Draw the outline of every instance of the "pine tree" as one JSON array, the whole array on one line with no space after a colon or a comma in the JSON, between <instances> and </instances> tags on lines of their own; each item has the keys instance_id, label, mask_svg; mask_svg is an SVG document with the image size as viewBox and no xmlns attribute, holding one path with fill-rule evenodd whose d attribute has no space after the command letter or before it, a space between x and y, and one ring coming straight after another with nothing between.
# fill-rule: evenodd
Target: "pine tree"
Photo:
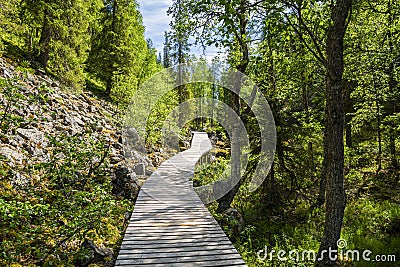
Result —
<instances>
[{"instance_id":1,"label":"pine tree","mask_svg":"<svg viewBox=\"0 0 400 267\"><path fill-rule=\"evenodd\" d=\"M189 92L185 85L182 84L183 79L186 74L185 68L182 64L186 63L188 57L189 47L190 47L187 33L189 24L188 11L182 0L174 0L172 7L168 11L169 14L172 14L173 20L170 25L172 29L170 33L170 38L173 63L178 64L177 75L177 79L176 81L179 86L178 89L178 97L179 103L182 103L188 99L189 99ZM179 118L179 124L182 125L183 121L183 113L184 112L180 111Z\"/></svg>"},{"instance_id":2,"label":"pine tree","mask_svg":"<svg viewBox=\"0 0 400 267\"><path fill-rule=\"evenodd\" d=\"M165 37L163 52L164 53L163 58L163 64L164 68L167 68L171 67L171 59L170 54L171 46L169 38L169 34L166 30L164 33L164 39Z\"/></svg>"},{"instance_id":3,"label":"pine tree","mask_svg":"<svg viewBox=\"0 0 400 267\"><path fill-rule=\"evenodd\" d=\"M21 11L22 17L25 18L24 22L27 27L27 31L25 43L25 50L30 51L33 57L42 67L50 69L58 75L67 83L74 86L79 87L84 83L84 71L83 64L87 57L87 52L90 48L90 37L88 29L92 21L96 19L101 1L97 0L86 1L82 0L62 1L51 1L47 0L37 1L30 1L22 1Z\"/></svg>"},{"instance_id":4,"label":"pine tree","mask_svg":"<svg viewBox=\"0 0 400 267\"><path fill-rule=\"evenodd\" d=\"M144 36L144 27L142 24L142 18L138 10L138 4L134 1L107 0L104 5L103 14L101 21L102 29L92 37L92 48L88 62L88 71L105 84L107 95L111 96L118 101L125 101L133 94L138 85L141 69L148 53L148 48Z\"/></svg>"},{"instance_id":5,"label":"pine tree","mask_svg":"<svg viewBox=\"0 0 400 267\"><path fill-rule=\"evenodd\" d=\"M152 40L149 37L146 41L147 45L147 49L146 52L142 65L141 70L138 76L138 82L137 86L139 87L141 85L157 71L161 70L162 69L161 62L161 54L157 59L156 49L154 48Z\"/></svg>"},{"instance_id":6,"label":"pine tree","mask_svg":"<svg viewBox=\"0 0 400 267\"><path fill-rule=\"evenodd\" d=\"M0 29L1 27L0 36L0 52L5 50L5 43L9 42L14 43L12 39L17 39L16 41L18 44L18 35L14 34L17 32L21 32L22 30L21 21L18 15L19 9L19 5L17 0L0 0L0 5L1 9L0 16Z\"/></svg>"}]
</instances>

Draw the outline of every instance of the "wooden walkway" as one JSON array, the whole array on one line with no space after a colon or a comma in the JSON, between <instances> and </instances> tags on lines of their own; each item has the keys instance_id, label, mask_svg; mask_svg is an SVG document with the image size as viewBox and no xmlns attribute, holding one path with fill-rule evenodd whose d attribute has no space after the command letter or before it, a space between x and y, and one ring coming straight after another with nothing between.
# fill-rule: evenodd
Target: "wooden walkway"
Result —
<instances>
[{"instance_id":1,"label":"wooden walkway","mask_svg":"<svg viewBox=\"0 0 400 267\"><path fill-rule=\"evenodd\" d=\"M244 262L223 231L204 205L193 189L192 183L189 179L194 173L194 167L200 157L212 148L210 141L206 133L194 132L191 148L179 154L164 162L149 178L143 186L140 192L117 259L115 266L177 266L181 267L198 266L246 266Z\"/></svg>"}]
</instances>

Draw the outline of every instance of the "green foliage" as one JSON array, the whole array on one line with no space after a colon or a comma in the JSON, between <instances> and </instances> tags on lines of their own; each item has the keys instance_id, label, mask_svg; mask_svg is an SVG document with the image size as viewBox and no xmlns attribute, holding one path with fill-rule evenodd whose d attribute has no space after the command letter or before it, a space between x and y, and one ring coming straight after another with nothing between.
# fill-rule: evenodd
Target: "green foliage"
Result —
<instances>
[{"instance_id":1,"label":"green foliage","mask_svg":"<svg viewBox=\"0 0 400 267\"><path fill-rule=\"evenodd\" d=\"M96 20L101 6L101 1L96 0L88 1L76 0L68 2L62 1L44 1L23 1L20 7L22 15L26 23L26 29L23 35L23 48L42 64L47 67L64 81L68 84L77 88L81 88L85 79L83 63L85 62L90 46L89 40L90 40L89 30L94 20ZM48 60L39 58L47 54Z\"/></svg>"},{"instance_id":2,"label":"green foliage","mask_svg":"<svg viewBox=\"0 0 400 267\"><path fill-rule=\"evenodd\" d=\"M18 32L19 33L24 30L24 26L21 24L21 20L18 13L19 11L18 9L19 1L15 0L1 0L0 3L1 8L0 17L0 28L2 29L0 33L0 55L8 49L6 44L16 45L19 41L19 36L14 33Z\"/></svg>"},{"instance_id":3,"label":"green foliage","mask_svg":"<svg viewBox=\"0 0 400 267\"><path fill-rule=\"evenodd\" d=\"M80 89L84 86L87 71L105 84L108 96L112 93L113 99L124 104L128 103L132 95L140 84L159 69L154 48L146 44L141 16L135 1L126 1L74 0L69 2L40 0L41 1L4 1L0 2L2 9L0 16L0 25L5 31L1 31L0 42L0 50L20 60L29 59L34 64L39 64L49 72L57 76L68 85Z\"/></svg>"},{"instance_id":4,"label":"green foliage","mask_svg":"<svg viewBox=\"0 0 400 267\"><path fill-rule=\"evenodd\" d=\"M218 157L217 160L208 165L201 165L197 166L194 178L193 179L193 183L194 187L201 186L214 182L219 178L223 175L222 174L227 167L227 163L228 161L229 160Z\"/></svg>"},{"instance_id":5,"label":"green foliage","mask_svg":"<svg viewBox=\"0 0 400 267\"><path fill-rule=\"evenodd\" d=\"M10 183L13 178L11 173L1 179L0 209L1 227L4 231L0 234L0 263L4 266L19 263L32 266L72 266L75 261L86 256L89 251L81 250L81 243L85 237L98 243L116 249L120 241L125 211L132 209L132 204L128 201L117 199L111 194L111 187L110 174L106 168L108 161L104 159L108 152L108 146L104 140L94 140L89 133L82 133L82 136L49 136L49 145L53 148L52 156L48 162L42 162L28 167L27 171L30 176L30 185L22 190L12 187Z\"/></svg>"},{"instance_id":6,"label":"green foliage","mask_svg":"<svg viewBox=\"0 0 400 267\"><path fill-rule=\"evenodd\" d=\"M155 51L151 46L150 42L147 44L144 37L144 28L142 24L142 19L135 1L106 1L102 10L99 26L91 38L92 48L87 63L87 67L88 71L100 80L106 86L106 93L112 97L118 103L125 104L129 103L132 96L139 86L152 74L159 69L157 64Z\"/></svg>"},{"instance_id":7,"label":"green foliage","mask_svg":"<svg viewBox=\"0 0 400 267\"><path fill-rule=\"evenodd\" d=\"M372 251L373 255L395 255L398 260L400 256L400 250L398 245L400 242L400 231L399 227L400 217L400 205L386 201L379 202L362 198L355 201L350 205L347 206L345 219L342 237L346 239L349 245L346 249L357 249L361 251L368 250ZM370 266L370 262L361 261L358 266ZM381 263L381 266L393 266L393 262L389 263Z\"/></svg>"}]
</instances>

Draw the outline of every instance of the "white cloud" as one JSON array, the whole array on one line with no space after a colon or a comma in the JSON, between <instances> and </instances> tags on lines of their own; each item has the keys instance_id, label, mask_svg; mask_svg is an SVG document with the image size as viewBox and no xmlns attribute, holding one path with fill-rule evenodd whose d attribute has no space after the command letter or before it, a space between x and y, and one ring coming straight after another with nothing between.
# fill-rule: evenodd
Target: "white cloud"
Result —
<instances>
[{"instance_id":1,"label":"white cloud","mask_svg":"<svg viewBox=\"0 0 400 267\"><path fill-rule=\"evenodd\" d=\"M143 17L143 22L146 28L146 33L145 31L146 38L151 38L155 47L157 51L162 52L163 48L164 38L164 31L169 31L169 25L171 18L167 16L167 12L168 8L172 5L172 0L138 0L139 4L141 13Z\"/></svg>"}]
</instances>

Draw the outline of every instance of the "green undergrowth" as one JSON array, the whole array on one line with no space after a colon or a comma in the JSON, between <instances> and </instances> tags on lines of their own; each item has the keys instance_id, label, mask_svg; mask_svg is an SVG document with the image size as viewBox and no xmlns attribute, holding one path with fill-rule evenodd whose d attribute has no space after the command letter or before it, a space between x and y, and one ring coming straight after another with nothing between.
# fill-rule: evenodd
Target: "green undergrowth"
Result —
<instances>
[{"instance_id":1,"label":"green undergrowth","mask_svg":"<svg viewBox=\"0 0 400 267\"><path fill-rule=\"evenodd\" d=\"M244 210L244 216L246 220L246 224L238 240L233 244L249 266L314 266L313 261L306 255L302 257L304 251L318 251L320 239L322 235L325 212L323 208L315 208L311 211L308 203L304 202L293 209L288 208L286 212L272 215L269 211L264 211L264 216L257 214L253 206L248 205ZM382 202L364 199L360 199L348 203L345 213L345 218L342 230L341 238L347 241L347 246L341 250L344 256L341 262L341 266L399 266L400 252L400 213L400 208L398 204L386 201ZM362 259L362 254L365 250L369 250L373 253L368 257L373 261L376 255L394 255L396 262L378 262L366 261ZM292 260L286 255L287 259L283 261L279 260L277 254L280 249L287 252L294 251L299 253L298 260ZM346 257L346 250L358 250L360 254L360 261ZM256 255L260 251L261 260ZM229 236L229 231L224 230ZM276 251L271 256L272 250ZM296 259L296 254L292 257Z\"/></svg>"},{"instance_id":2,"label":"green undergrowth","mask_svg":"<svg viewBox=\"0 0 400 267\"><path fill-rule=\"evenodd\" d=\"M232 229L241 222L231 222L227 225L223 215L216 213L217 203L212 203L208 208L230 239L234 241L234 245L249 267L268 266L314 266L313 256L308 257L308 251L318 252L324 228L325 206L313 207L315 196L310 196L311 192L317 192L317 188L309 188L309 193L286 195L283 184L277 183L275 192L271 195L264 193L263 187L252 193L248 192L246 182L241 188L232 205L236 209L243 215L244 224L238 237ZM346 246L341 251L340 266L400 266L400 184L397 173L386 169L379 172L372 171L371 162L367 165L361 167L359 162L355 162L353 167L346 171L346 183L347 201L341 237L346 241ZM198 166L194 179L194 185L199 186L208 184L218 179L226 167L228 161L223 157L217 157L217 160L209 164ZM375 255L385 255L396 259L396 262L375 262ZM277 253L281 250L294 253L292 259L285 255L286 260L280 260ZM349 250L358 250L360 254L360 261L355 257L345 254ZM366 249L372 252L369 256L371 261L362 260L362 254ZM357 156L360 152L348 152Z\"/></svg>"},{"instance_id":3,"label":"green undergrowth","mask_svg":"<svg viewBox=\"0 0 400 267\"><path fill-rule=\"evenodd\" d=\"M23 164L14 166L4 157L0 157L0 230L0 266L86 266L92 252L81 245L85 239L93 241L97 246L110 248L116 253L122 240L126 212L133 210L133 202L113 195L112 190L111 175L109 167L109 155L110 145L103 136L94 137L92 128L89 124L84 131L73 136L61 134L55 135L47 135L47 147L50 156L45 160L32 156L24 160ZM9 113L6 106L0 114L2 126L1 137L4 138L18 127L30 122L16 115ZM14 104L23 99L29 101L26 96L19 94L17 88L2 81L3 95ZM111 266L113 258L109 257L100 262L89 266ZM41 97L45 97L47 90L44 86L41 94L31 101L41 101Z\"/></svg>"},{"instance_id":4,"label":"green undergrowth","mask_svg":"<svg viewBox=\"0 0 400 267\"><path fill-rule=\"evenodd\" d=\"M12 185L15 178L12 171L3 164L0 171L7 174L1 179L0 206L0 226L3 230L0 234L0 265L19 264L23 266L72 266L84 261L90 256L90 252L80 246L85 239L93 240L97 245L109 247L117 252L124 224L124 215L126 211L134 209L131 201L118 199L111 194L111 184L110 175L105 168L106 161L101 162L101 158L108 151L104 141L92 141L89 136L85 136L85 141L81 141L75 137L59 136L50 140L54 146L53 155L49 161L28 166L25 173L29 175L29 184L20 189ZM107 259L104 263L112 261Z\"/></svg>"}]
</instances>

